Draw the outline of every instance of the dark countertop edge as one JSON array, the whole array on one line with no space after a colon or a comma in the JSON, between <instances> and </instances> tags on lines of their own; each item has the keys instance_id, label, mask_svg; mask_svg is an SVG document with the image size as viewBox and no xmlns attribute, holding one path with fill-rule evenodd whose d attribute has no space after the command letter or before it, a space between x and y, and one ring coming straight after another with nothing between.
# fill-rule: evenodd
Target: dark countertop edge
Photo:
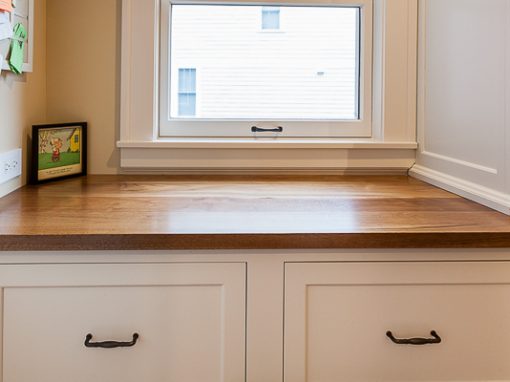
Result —
<instances>
[{"instance_id":1,"label":"dark countertop edge","mask_svg":"<svg viewBox=\"0 0 510 382\"><path fill-rule=\"evenodd\" d=\"M510 248L510 232L497 233L493 232L425 233L402 232L398 233L386 232L388 233L331 233L259 234L250 233L246 234L78 234L52 235L0 235L0 251L94 251L107 250L111 251L122 250L236 250L277 249L377 249L406 248L410 249L431 248Z\"/></svg>"}]
</instances>

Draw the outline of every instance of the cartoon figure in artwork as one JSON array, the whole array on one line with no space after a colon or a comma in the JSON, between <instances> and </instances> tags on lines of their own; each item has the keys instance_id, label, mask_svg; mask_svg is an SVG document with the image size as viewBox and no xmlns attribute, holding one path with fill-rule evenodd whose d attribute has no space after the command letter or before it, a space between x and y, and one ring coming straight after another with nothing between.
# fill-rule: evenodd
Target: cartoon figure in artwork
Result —
<instances>
[{"instance_id":1,"label":"cartoon figure in artwork","mask_svg":"<svg viewBox=\"0 0 510 382\"><path fill-rule=\"evenodd\" d=\"M63 143L62 139L58 138L51 140L52 150L52 162L59 162L61 158L61 151L63 144Z\"/></svg>"}]
</instances>

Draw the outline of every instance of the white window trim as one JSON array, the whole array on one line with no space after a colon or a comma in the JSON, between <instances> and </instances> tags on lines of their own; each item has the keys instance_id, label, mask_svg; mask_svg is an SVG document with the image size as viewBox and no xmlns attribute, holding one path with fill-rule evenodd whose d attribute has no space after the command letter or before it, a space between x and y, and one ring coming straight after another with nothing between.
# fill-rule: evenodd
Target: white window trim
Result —
<instances>
[{"instance_id":1,"label":"white window trim","mask_svg":"<svg viewBox=\"0 0 510 382\"><path fill-rule=\"evenodd\" d=\"M359 120L309 120L237 119L216 119L184 118L172 121L168 121L169 107L171 101L169 93L176 94L171 91L169 79L170 61L169 42L170 30L171 6L183 4L213 4L286 6L299 5L311 5L293 0L269 1L262 3L251 0L226 0L221 2L204 0L161 0L160 12L161 16L160 71L160 116L158 138L179 137L228 137L247 138L256 136L251 131L251 127L255 125L265 128L273 128L284 125L285 132L280 136L292 138L300 137L305 138L368 138L372 136L372 70L373 0L317 0L313 2L313 6L348 6L361 8L361 36L359 57L360 61L360 81L358 90L362 96L359 103ZM274 136L274 133L257 134Z\"/></svg>"},{"instance_id":2,"label":"white window trim","mask_svg":"<svg viewBox=\"0 0 510 382\"><path fill-rule=\"evenodd\" d=\"M287 169L370 169L401 170L410 168L415 163L416 133L416 105L418 0L374 0L374 55L372 118L372 138L304 139L286 139L277 137L234 139L227 142L223 139L198 140L194 138L159 139L158 135L159 125L159 14L160 0L122 0L122 33L120 135L118 145L121 152L121 166L123 170L148 171L155 169L159 171L209 171L237 168L250 169L270 168ZM302 4L314 4L312 0Z\"/></svg>"}]
</instances>

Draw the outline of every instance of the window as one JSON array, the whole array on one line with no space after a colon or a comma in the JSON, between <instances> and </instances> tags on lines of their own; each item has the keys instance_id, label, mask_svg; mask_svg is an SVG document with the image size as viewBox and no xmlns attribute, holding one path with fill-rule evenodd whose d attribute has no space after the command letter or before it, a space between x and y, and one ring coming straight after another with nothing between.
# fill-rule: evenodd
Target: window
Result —
<instances>
[{"instance_id":1,"label":"window","mask_svg":"<svg viewBox=\"0 0 510 382\"><path fill-rule=\"evenodd\" d=\"M262 30L280 30L280 7L262 7Z\"/></svg>"},{"instance_id":2,"label":"window","mask_svg":"<svg viewBox=\"0 0 510 382\"><path fill-rule=\"evenodd\" d=\"M367 137L371 135L371 61L372 49L371 0L360 0L350 5L350 0L337 0L338 4L308 6L282 5L278 7L248 4L174 4L168 1L163 3L160 111L160 136L239 137L252 137L256 135L276 135L286 137ZM279 29L281 14L285 14L285 33L259 33ZM256 134L252 131L253 126L259 127ZM260 133L260 129L272 131Z\"/></svg>"},{"instance_id":3,"label":"window","mask_svg":"<svg viewBox=\"0 0 510 382\"><path fill-rule=\"evenodd\" d=\"M177 116L195 116L196 112L196 69L192 68L186 68L184 69L179 69L178 82L179 80L178 99L178 111Z\"/></svg>"}]
</instances>

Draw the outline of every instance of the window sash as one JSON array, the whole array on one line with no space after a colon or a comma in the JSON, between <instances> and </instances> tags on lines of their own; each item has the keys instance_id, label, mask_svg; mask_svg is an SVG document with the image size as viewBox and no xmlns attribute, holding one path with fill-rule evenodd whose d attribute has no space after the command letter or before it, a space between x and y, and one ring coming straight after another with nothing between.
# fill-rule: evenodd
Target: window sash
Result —
<instances>
[{"instance_id":1,"label":"window sash","mask_svg":"<svg viewBox=\"0 0 510 382\"><path fill-rule=\"evenodd\" d=\"M359 87L358 120L345 120L289 119L285 120L263 119L231 119L227 118L219 119L191 118L183 116L178 118L171 118L169 105L171 88L170 83L170 49L171 5L190 4L185 1L175 0L162 0L161 15L161 51L160 116L159 137L253 137L258 135L251 132L251 127L255 125L264 128L272 128L284 125L284 132L277 135L284 137L308 138L325 137L355 137L364 138L372 136L372 56L373 0L337 0L314 3L313 7L319 6L360 7L359 27L361 37L358 42L359 52ZM251 1L239 0L235 2L224 2L220 5L262 5ZM218 4L199 0L192 3L201 5ZM257 134L263 136L267 135L271 136L275 134Z\"/></svg>"}]
</instances>

